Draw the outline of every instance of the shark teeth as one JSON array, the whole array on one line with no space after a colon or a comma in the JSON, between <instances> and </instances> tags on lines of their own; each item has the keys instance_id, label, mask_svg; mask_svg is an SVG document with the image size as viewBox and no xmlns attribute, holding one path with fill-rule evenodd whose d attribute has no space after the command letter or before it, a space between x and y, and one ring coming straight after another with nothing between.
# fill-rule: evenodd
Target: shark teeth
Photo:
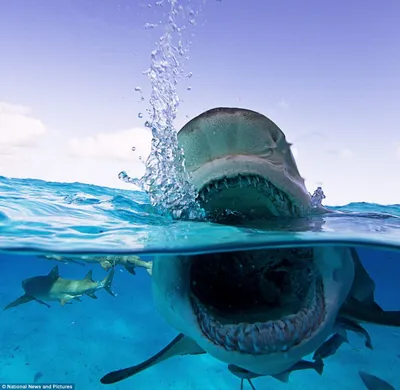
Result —
<instances>
[{"instance_id":1,"label":"shark teeth","mask_svg":"<svg viewBox=\"0 0 400 390\"><path fill-rule=\"evenodd\" d=\"M216 319L210 312L196 297L192 296L192 300L194 311L197 316L200 327L204 335L213 343L220 346L229 351L236 351L249 354L267 354L287 351L311 337L325 318L325 303L323 291L323 283L321 278L317 278L310 287L302 309L295 314L288 315L277 320L272 320L265 322L230 324L223 324Z\"/></svg>"},{"instance_id":2,"label":"shark teeth","mask_svg":"<svg viewBox=\"0 0 400 390\"><path fill-rule=\"evenodd\" d=\"M205 202L207 197L209 196L230 188L238 188L254 187L261 193L269 197L283 215L294 216L300 215L300 208L292 202L286 194L280 190L267 180L259 176L253 175L238 175L234 177L226 177L222 179L213 181L199 191L198 198Z\"/></svg>"}]
</instances>

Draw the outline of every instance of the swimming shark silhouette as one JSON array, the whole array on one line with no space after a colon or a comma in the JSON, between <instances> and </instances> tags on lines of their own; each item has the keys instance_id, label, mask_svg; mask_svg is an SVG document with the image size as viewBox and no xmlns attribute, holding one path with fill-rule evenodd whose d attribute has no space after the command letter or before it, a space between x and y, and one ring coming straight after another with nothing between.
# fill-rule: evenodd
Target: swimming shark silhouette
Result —
<instances>
[{"instance_id":1,"label":"swimming shark silhouette","mask_svg":"<svg viewBox=\"0 0 400 390\"><path fill-rule=\"evenodd\" d=\"M133 255L105 255L101 256L87 255L70 255L66 256L57 254L53 254L49 255L42 255L37 257L66 263L71 262L82 265L86 263L98 263L107 271L117 265L121 265L130 273L134 275L136 274L135 268L140 267L145 268L147 272L151 275L152 263L151 261L147 261L141 260L139 256Z\"/></svg>"},{"instance_id":2,"label":"swimming shark silhouette","mask_svg":"<svg viewBox=\"0 0 400 390\"><path fill-rule=\"evenodd\" d=\"M109 373L100 380L104 384L115 383L174 356L206 353L223 362L233 365L256 375L279 375L293 369L304 356L313 353L334 331L337 317L347 318L358 323L363 322L400 327L400 311L384 311L374 299L375 284L363 266L354 248L343 246L311 246L192 255L154 256L152 272L153 299L156 307L165 320L180 333L174 340L151 358L135 366ZM249 219L272 217L298 217L331 212L320 205L314 205L301 177L284 134L271 120L256 112L237 108L218 108L206 112L187 123L178 134L178 141L184 151L186 168L198 193L198 200L213 222L224 223L224 212L228 209Z\"/></svg>"},{"instance_id":3,"label":"swimming shark silhouette","mask_svg":"<svg viewBox=\"0 0 400 390\"><path fill-rule=\"evenodd\" d=\"M79 300L84 295L97 299L95 292L100 289L105 289L110 295L115 296L114 292L111 290L111 286L115 272L114 268L102 281L94 281L92 277L92 271L88 272L84 279L80 280L74 280L64 279L59 276L58 266L55 266L47 275L31 277L22 281L22 287L26 293L9 304L3 309L6 310L28 302L34 301L50 307L45 301L59 301L63 306L73 300Z\"/></svg>"},{"instance_id":4,"label":"swimming shark silhouette","mask_svg":"<svg viewBox=\"0 0 400 390\"><path fill-rule=\"evenodd\" d=\"M290 376L293 371L298 371L307 370L311 369L316 371L321 376L323 372L324 366L322 359L318 359L313 362L305 360L301 360L297 363L290 369L278 375L272 376L276 379L282 382L288 382ZM256 390L251 380L255 378L261 377L262 375L255 374L248 371L232 364L228 364L228 369L231 373L241 379L240 390L243 390L244 386L244 380L247 380L252 389L252 390Z\"/></svg>"}]
</instances>

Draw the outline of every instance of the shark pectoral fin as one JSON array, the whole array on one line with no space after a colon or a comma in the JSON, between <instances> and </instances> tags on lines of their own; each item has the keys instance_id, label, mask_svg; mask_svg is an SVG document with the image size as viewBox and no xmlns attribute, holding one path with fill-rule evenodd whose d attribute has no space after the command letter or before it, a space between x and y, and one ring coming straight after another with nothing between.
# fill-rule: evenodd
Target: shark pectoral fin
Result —
<instances>
[{"instance_id":1,"label":"shark pectoral fin","mask_svg":"<svg viewBox=\"0 0 400 390\"><path fill-rule=\"evenodd\" d=\"M50 305L43 301L38 299L34 298L35 301L49 308L51 307Z\"/></svg>"},{"instance_id":2,"label":"shark pectoral fin","mask_svg":"<svg viewBox=\"0 0 400 390\"><path fill-rule=\"evenodd\" d=\"M93 299L97 299L97 296L93 293L95 292L90 292L86 293L86 295Z\"/></svg>"},{"instance_id":3,"label":"shark pectoral fin","mask_svg":"<svg viewBox=\"0 0 400 390\"><path fill-rule=\"evenodd\" d=\"M75 296L74 299L80 302L82 302L81 298L79 296Z\"/></svg>"},{"instance_id":4,"label":"shark pectoral fin","mask_svg":"<svg viewBox=\"0 0 400 390\"><path fill-rule=\"evenodd\" d=\"M291 373L291 372L286 371L280 374L272 375L271 376L277 380L278 380L284 383L288 383L289 381L289 377Z\"/></svg>"},{"instance_id":5,"label":"shark pectoral fin","mask_svg":"<svg viewBox=\"0 0 400 390\"><path fill-rule=\"evenodd\" d=\"M368 303L361 302L354 298L348 298L343 306L340 311L340 315L361 322L365 322L380 325L393 326L400 327L400 311L387 311L382 309L379 305L374 302L372 304L367 302Z\"/></svg>"},{"instance_id":6,"label":"shark pectoral fin","mask_svg":"<svg viewBox=\"0 0 400 390\"><path fill-rule=\"evenodd\" d=\"M136 374L168 359L175 356L204 354L206 352L191 339L186 337L181 333L171 342L167 346L147 360L137 365L127 368L111 372L102 377L100 381L103 384L112 384L128 378Z\"/></svg>"},{"instance_id":7,"label":"shark pectoral fin","mask_svg":"<svg viewBox=\"0 0 400 390\"><path fill-rule=\"evenodd\" d=\"M63 306L67 304L72 304L71 300L77 298L71 295L65 295L60 299L60 303L62 307Z\"/></svg>"},{"instance_id":8,"label":"shark pectoral fin","mask_svg":"<svg viewBox=\"0 0 400 390\"><path fill-rule=\"evenodd\" d=\"M367 373L368 372L359 371L358 373L360 378L364 384L367 389L372 390L395 390L395 389L391 384L384 380L374 375Z\"/></svg>"},{"instance_id":9,"label":"shark pectoral fin","mask_svg":"<svg viewBox=\"0 0 400 390\"><path fill-rule=\"evenodd\" d=\"M135 275L136 275L135 266L131 264L125 264L124 267L130 274Z\"/></svg>"},{"instance_id":10,"label":"shark pectoral fin","mask_svg":"<svg viewBox=\"0 0 400 390\"><path fill-rule=\"evenodd\" d=\"M35 300L35 298L26 294L22 295L22 296L5 306L3 310L6 310L16 306L30 302L34 300Z\"/></svg>"},{"instance_id":11,"label":"shark pectoral fin","mask_svg":"<svg viewBox=\"0 0 400 390\"><path fill-rule=\"evenodd\" d=\"M322 359L321 358L317 358L314 362L312 362L305 360L301 360L293 365L292 367L279 374L274 375L270 375L274 378L282 382L286 383L289 381L289 377L292 372L301 370L312 369L316 371L319 375L322 375L324 367L324 364Z\"/></svg>"}]
</instances>

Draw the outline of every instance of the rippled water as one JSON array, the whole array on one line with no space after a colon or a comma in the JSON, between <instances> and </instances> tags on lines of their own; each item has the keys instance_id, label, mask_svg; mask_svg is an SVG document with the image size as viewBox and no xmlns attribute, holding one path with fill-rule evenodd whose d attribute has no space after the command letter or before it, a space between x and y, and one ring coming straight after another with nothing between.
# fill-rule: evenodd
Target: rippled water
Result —
<instances>
[{"instance_id":1,"label":"rippled water","mask_svg":"<svg viewBox=\"0 0 400 390\"><path fill-rule=\"evenodd\" d=\"M287 220L279 218L269 220L255 226L227 226L207 222L177 221L162 213L152 205L147 194L139 191L120 190L76 183L72 184L54 183L28 179L11 179L0 177L0 249L31 251L91 252L95 253L104 252L158 253L212 251L240 248L255 248L272 245L287 245L291 243L298 245L311 241L321 243L329 241L342 242L356 242L360 244L396 247L400 247L400 205L382 206L365 203L356 203L341 207L332 208L346 213Z\"/></svg>"}]
</instances>

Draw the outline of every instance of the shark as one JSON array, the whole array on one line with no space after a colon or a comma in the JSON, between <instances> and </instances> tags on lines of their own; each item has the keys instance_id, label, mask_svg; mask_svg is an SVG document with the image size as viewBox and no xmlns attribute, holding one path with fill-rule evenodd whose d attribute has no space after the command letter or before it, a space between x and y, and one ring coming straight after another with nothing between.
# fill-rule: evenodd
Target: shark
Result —
<instances>
[{"instance_id":1,"label":"shark","mask_svg":"<svg viewBox=\"0 0 400 390\"><path fill-rule=\"evenodd\" d=\"M112 281L115 273L114 269L101 281L94 281L92 277L92 271L89 271L83 279L79 280L71 280L60 277L58 267L56 265L47 275L35 276L22 281L22 287L25 293L23 295L7 305L4 309L5 310L33 301L37 302L50 308L46 301L58 301L63 306L74 300L80 301L82 296L86 295L93 299L98 299L94 292L103 289L113 296L115 295L111 288Z\"/></svg>"},{"instance_id":2,"label":"shark","mask_svg":"<svg viewBox=\"0 0 400 390\"><path fill-rule=\"evenodd\" d=\"M315 370L319 375L322 375L324 366L323 360L321 359L313 361L302 360L297 363L291 369L273 377L278 380L285 383L289 381L289 377L292 372L295 371L311 369ZM244 380L247 380L252 390L256 390L251 380L260 377L260 375L255 374L229 363L228 368L229 372L241 379L240 390L243 390L244 386Z\"/></svg>"},{"instance_id":3,"label":"shark","mask_svg":"<svg viewBox=\"0 0 400 390\"><path fill-rule=\"evenodd\" d=\"M147 360L133 366L111 372L100 379L103 384L116 383L175 356L207 354L252 376L280 376L295 369L304 356L314 353L335 331L337 317L345 318L356 323L368 323L386 326L400 326L400 311L385 311L375 300L375 283L364 267L354 247L330 245L303 246L200 254L154 256L152 268L152 288L154 304L165 321L180 333L168 345ZM299 218L311 215L324 215L333 211L313 202L298 169L285 134L267 117L257 112L241 108L220 107L206 111L190 121L178 132L178 141L185 154L185 167L198 194L197 199L212 222L227 224L227 215L238 215L248 221L264 218Z\"/></svg>"},{"instance_id":4,"label":"shark","mask_svg":"<svg viewBox=\"0 0 400 390\"><path fill-rule=\"evenodd\" d=\"M368 390L395 390L394 386L391 385L391 384L384 380L374 375L368 373L364 371L359 371L358 373L361 380L365 386Z\"/></svg>"},{"instance_id":5,"label":"shark","mask_svg":"<svg viewBox=\"0 0 400 390\"><path fill-rule=\"evenodd\" d=\"M104 270L108 271L116 265L120 265L124 267L130 274L135 275L136 273L135 268L138 267L144 268L151 276L152 265L152 261L146 261L142 260L139 256L133 255L109 255L99 256L91 255L67 256L56 254L49 255L42 255L37 257L41 258L57 261L65 263L69 262L81 265L85 265L85 263L99 263Z\"/></svg>"}]
</instances>

